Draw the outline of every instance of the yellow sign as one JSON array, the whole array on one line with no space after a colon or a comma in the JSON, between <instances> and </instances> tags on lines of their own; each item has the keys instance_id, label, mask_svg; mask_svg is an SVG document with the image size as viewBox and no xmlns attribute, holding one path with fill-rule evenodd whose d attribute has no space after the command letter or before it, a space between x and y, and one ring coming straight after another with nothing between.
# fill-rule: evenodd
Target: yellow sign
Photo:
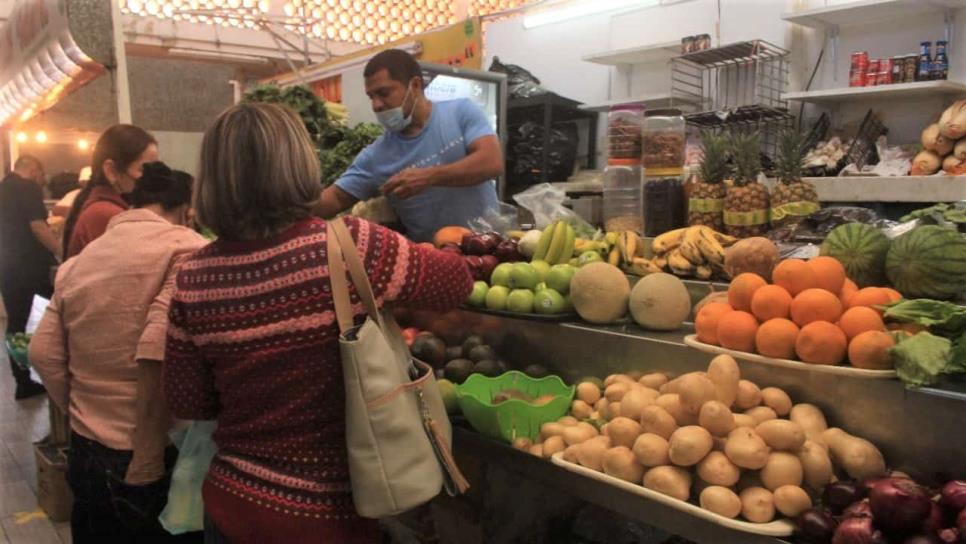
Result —
<instances>
[{"instance_id":1,"label":"yellow sign","mask_svg":"<svg viewBox=\"0 0 966 544\"><path fill-rule=\"evenodd\" d=\"M457 24L421 35L416 38L422 44L422 53L419 58L422 61L471 69L482 69L482 36L480 18L474 17Z\"/></svg>"}]
</instances>

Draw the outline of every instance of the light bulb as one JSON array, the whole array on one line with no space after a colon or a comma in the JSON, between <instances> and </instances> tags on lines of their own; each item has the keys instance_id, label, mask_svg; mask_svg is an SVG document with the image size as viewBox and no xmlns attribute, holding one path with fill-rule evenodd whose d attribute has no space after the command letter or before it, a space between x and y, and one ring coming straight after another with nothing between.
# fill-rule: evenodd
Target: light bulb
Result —
<instances>
[{"instance_id":1,"label":"light bulb","mask_svg":"<svg viewBox=\"0 0 966 544\"><path fill-rule=\"evenodd\" d=\"M28 136L24 131L23 133L22 131L17 133L16 137L16 141L20 143L24 143L28 140Z\"/></svg>"},{"instance_id":2,"label":"light bulb","mask_svg":"<svg viewBox=\"0 0 966 544\"><path fill-rule=\"evenodd\" d=\"M35 141L38 143L43 143L47 142L47 136L45 132L43 131L38 131L36 135L35 136Z\"/></svg>"},{"instance_id":3,"label":"light bulb","mask_svg":"<svg viewBox=\"0 0 966 544\"><path fill-rule=\"evenodd\" d=\"M88 149L89 148L89 144L88 140L82 138L77 141L77 146L79 150L84 151Z\"/></svg>"}]
</instances>

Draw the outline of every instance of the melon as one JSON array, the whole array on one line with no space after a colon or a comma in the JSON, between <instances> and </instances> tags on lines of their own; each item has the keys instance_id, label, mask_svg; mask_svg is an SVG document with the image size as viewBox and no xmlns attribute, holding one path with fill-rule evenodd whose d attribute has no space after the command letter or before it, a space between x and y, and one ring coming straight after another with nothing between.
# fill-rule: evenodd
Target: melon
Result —
<instances>
[{"instance_id":1,"label":"melon","mask_svg":"<svg viewBox=\"0 0 966 544\"><path fill-rule=\"evenodd\" d=\"M900 236L894 240L888 252L885 266L888 277L893 286L907 298L923 298L948 299L966 291L966 237L954 230L932 225L916 228Z\"/></svg>"},{"instance_id":2,"label":"melon","mask_svg":"<svg viewBox=\"0 0 966 544\"><path fill-rule=\"evenodd\" d=\"M679 329L691 311L691 297L684 283L675 276L665 273L654 273L643 277L636 284L630 294L629 305L630 311L635 322L646 329L662 331L669 331Z\"/></svg>"},{"instance_id":3,"label":"melon","mask_svg":"<svg viewBox=\"0 0 966 544\"><path fill-rule=\"evenodd\" d=\"M614 322L624 316L627 312L628 300L631 289L626 275L618 268L607 263L599 262L594 262L579 268L572 278L570 286L570 297L575 310L583 320L597 324L606 324Z\"/></svg>"},{"instance_id":4,"label":"melon","mask_svg":"<svg viewBox=\"0 0 966 544\"><path fill-rule=\"evenodd\" d=\"M880 286L885 283L885 262L890 243L888 239L879 229L862 223L850 223L837 227L831 231L821 246L820 254L824 256L830 256L840 261L846 270L848 277L854 281L859 287Z\"/></svg>"}]
</instances>

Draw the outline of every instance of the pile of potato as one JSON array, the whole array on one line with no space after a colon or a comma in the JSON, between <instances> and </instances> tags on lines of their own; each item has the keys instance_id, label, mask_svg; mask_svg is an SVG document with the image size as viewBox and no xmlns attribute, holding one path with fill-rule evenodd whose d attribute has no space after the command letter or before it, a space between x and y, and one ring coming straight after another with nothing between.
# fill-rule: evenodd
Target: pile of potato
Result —
<instances>
[{"instance_id":1,"label":"pile of potato","mask_svg":"<svg viewBox=\"0 0 966 544\"><path fill-rule=\"evenodd\" d=\"M771 522L778 512L791 518L812 507L813 499L840 473L858 479L886 474L883 456L872 443L835 428L829 428L821 410L812 404L795 404L783 390L774 387L762 388L742 378L736 361L723 354L713 359L706 372L693 372L671 380L664 373L611 375L601 384L588 380L578 384L570 415L542 426L540 443L532 444L526 439L517 439L513 447L547 458L561 451L565 460L685 501L696 498L701 507L723 516L758 523Z\"/></svg>"}]
</instances>

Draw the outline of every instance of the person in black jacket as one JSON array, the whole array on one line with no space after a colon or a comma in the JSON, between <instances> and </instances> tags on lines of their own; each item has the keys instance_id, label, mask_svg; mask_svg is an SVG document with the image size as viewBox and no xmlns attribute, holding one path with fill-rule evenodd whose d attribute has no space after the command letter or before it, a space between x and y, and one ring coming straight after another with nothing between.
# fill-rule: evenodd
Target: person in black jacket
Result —
<instances>
[{"instance_id":1,"label":"person in black jacket","mask_svg":"<svg viewBox=\"0 0 966 544\"><path fill-rule=\"evenodd\" d=\"M50 268L57 263L55 256L60 254L60 243L47 224L47 211L44 205L42 187L45 178L42 164L35 156L21 155L15 163L13 171L0 181L0 290L8 315L7 333L23 332L28 319L34 294L49 298L53 290L50 278ZM11 366L17 385L15 396L17 401L46 392L43 386L31 380L29 370L20 367L11 360Z\"/></svg>"}]
</instances>

